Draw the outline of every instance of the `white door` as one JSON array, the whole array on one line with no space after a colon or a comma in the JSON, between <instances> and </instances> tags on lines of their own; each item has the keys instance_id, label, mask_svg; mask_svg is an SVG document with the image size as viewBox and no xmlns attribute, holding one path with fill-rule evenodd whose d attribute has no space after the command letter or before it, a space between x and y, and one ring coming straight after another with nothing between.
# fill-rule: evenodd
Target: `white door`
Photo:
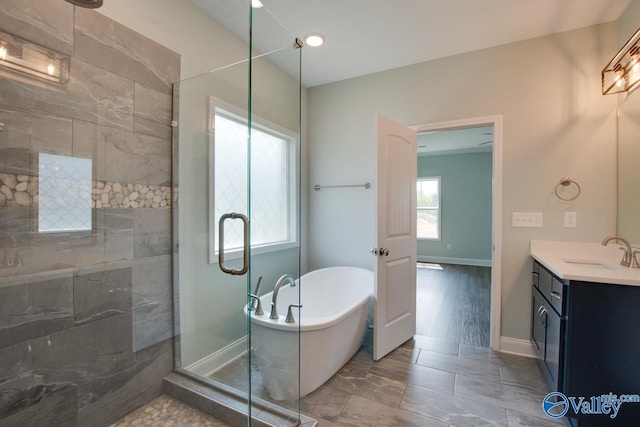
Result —
<instances>
[{"instance_id":1,"label":"white door","mask_svg":"<svg viewBox=\"0 0 640 427\"><path fill-rule=\"evenodd\" d=\"M377 185L377 247L372 251L377 257L375 269L374 348L373 359L378 360L397 347L414 336L416 331L416 260L417 252L416 231L417 221L416 214L417 144L417 132L384 117L378 116Z\"/></svg>"}]
</instances>

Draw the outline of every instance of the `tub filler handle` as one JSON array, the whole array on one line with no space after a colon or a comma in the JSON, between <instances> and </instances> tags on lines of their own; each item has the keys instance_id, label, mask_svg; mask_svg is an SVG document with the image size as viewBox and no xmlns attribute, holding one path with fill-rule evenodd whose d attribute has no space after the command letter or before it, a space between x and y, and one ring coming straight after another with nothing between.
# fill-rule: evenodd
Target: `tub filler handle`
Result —
<instances>
[{"instance_id":1,"label":"tub filler handle","mask_svg":"<svg viewBox=\"0 0 640 427\"><path fill-rule=\"evenodd\" d=\"M262 306L261 301L259 296L255 294L251 294L249 295L252 301L251 304L251 308L250 306L249 311L254 311L255 315L262 316L264 313ZM256 301L255 308L253 302L253 301Z\"/></svg>"},{"instance_id":2,"label":"tub filler handle","mask_svg":"<svg viewBox=\"0 0 640 427\"><path fill-rule=\"evenodd\" d=\"M252 311L257 309L257 307L262 304L260 304L259 293L261 286L263 276L259 276L257 284L255 290L253 294L249 294L250 298L255 296L256 298L251 300L250 302L250 306L249 311Z\"/></svg>"},{"instance_id":3,"label":"tub filler handle","mask_svg":"<svg viewBox=\"0 0 640 427\"><path fill-rule=\"evenodd\" d=\"M295 319L293 315L292 308L293 307L302 308L302 305L300 304L290 304L288 308L288 312L285 321L287 323L295 323Z\"/></svg>"}]
</instances>

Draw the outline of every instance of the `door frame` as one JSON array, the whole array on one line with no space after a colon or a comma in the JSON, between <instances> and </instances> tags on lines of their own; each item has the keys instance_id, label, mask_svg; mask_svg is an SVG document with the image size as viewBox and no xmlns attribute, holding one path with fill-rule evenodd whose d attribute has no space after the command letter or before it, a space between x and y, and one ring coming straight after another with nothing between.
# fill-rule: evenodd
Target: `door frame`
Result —
<instances>
[{"instance_id":1,"label":"door frame","mask_svg":"<svg viewBox=\"0 0 640 427\"><path fill-rule=\"evenodd\" d=\"M488 125L493 125L494 133L494 139L492 155L492 241L491 280L490 325L490 348L495 351L500 351L501 335L502 250L502 222L503 152L503 115L493 115L473 118L414 125L408 127L419 133L428 131L447 130Z\"/></svg>"}]
</instances>

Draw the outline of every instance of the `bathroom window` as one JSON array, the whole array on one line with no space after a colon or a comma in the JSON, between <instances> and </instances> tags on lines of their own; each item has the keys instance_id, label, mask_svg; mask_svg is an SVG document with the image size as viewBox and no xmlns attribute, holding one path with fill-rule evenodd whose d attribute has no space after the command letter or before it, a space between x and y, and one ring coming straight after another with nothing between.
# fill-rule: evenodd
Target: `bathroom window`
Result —
<instances>
[{"instance_id":1,"label":"bathroom window","mask_svg":"<svg viewBox=\"0 0 640 427\"><path fill-rule=\"evenodd\" d=\"M92 159L45 153L39 153L39 174L38 231L42 233L87 231L92 229L91 187L92 183Z\"/></svg>"},{"instance_id":2,"label":"bathroom window","mask_svg":"<svg viewBox=\"0 0 640 427\"><path fill-rule=\"evenodd\" d=\"M417 179L417 239L440 240L441 222L440 200L441 196L440 185L441 177L426 177Z\"/></svg>"},{"instance_id":3,"label":"bathroom window","mask_svg":"<svg viewBox=\"0 0 640 427\"><path fill-rule=\"evenodd\" d=\"M210 264L218 261L218 223L221 216L230 212L247 213L248 175L251 179L250 228L252 254L258 254L297 246L297 188L296 184L297 166L297 137L292 133L266 121L253 118L251 133L251 146L249 163L247 141L248 131L246 113L213 98L211 111L213 112L210 150L210 179L213 184L210 188ZM225 258L240 257L243 244L243 228L240 220L227 220L225 224ZM246 172L250 165L250 175Z\"/></svg>"}]
</instances>

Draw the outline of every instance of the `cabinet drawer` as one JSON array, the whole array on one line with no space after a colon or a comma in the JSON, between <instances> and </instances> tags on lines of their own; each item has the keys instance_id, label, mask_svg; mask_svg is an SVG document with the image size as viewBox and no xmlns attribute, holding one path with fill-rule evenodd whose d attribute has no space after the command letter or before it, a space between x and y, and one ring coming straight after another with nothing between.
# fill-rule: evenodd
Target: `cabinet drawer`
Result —
<instances>
[{"instance_id":1,"label":"cabinet drawer","mask_svg":"<svg viewBox=\"0 0 640 427\"><path fill-rule=\"evenodd\" d=\"M555 277L552 277L552 284L550 293L547 295L545 295L548 299L552 306L556 309L558 313L562 314L563 312L562 308L563 294L564 284L560 280Z\"/></svg>"},{"instance_id":2,"label":"cabinet drawer","mask_svg":"<svg viewBox=\"0 0 640 427\"><path fill-rule=\"evenodd\" d=\"M538 274L538 287L542 295L546 298L550 300L551 299L552 285L552 281L553 277L551 273L542 266L538 265L539 269Z\"/></svg>"},{"instance_id":3,"label":"cabinet drawer","mask_svg":"<svg viewBox=\"0 0 640 427\"><path fill-rule=\"evenodd\" d=\"M540 265L535 261L533 262L532 275L532 285L536 287L539 287L539 275Z\"/></svg>"}]
</instances>

